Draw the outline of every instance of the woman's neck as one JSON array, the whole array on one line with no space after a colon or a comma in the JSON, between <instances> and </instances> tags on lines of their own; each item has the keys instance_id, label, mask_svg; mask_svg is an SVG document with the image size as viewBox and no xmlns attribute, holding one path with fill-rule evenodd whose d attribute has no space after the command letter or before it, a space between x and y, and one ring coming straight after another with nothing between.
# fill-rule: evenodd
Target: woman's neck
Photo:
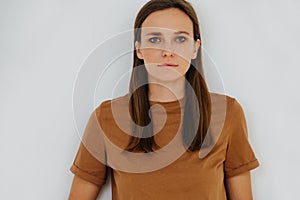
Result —
<instances>
[{"instance_id":1,"label":"woman's neck","mask_svg":"<svg viewBox=\"0 0 300 200\"><path fill-rule=\"evenodd\" d=\"M155 80L150 78L149 83L149 100L154 101L162 102L166 102L175 101L184 97L185 93L185 77L183 77L171 82L164 82L159 80Z\"/></svg>"}]
</instances>

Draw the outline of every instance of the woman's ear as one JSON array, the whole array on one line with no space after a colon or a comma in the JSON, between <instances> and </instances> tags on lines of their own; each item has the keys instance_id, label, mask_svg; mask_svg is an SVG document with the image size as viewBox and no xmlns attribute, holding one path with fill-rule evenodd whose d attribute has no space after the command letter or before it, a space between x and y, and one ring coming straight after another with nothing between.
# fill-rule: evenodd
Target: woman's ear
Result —
<instances>
[{"instance_id":1,"label":"woman's ear","mask_svg":"<svg viewBox=\"0 0 300 200\"><path fill-rule=\"evenodd\" d=\"M192 59L195 59L197 56L199 48L201 44L201 43L200 39L197 39L194 43L194 49L192 57Z\"/></svg>"},{"instance_id":2,"label":"woman's ear","mask_svg":"<svg viewBox=\"0 0 300 200\"><path fill-rule=\"evenodd\" d=\"M140 43L137 41L135 41L135 44L136 54L139 59L143 59L143 55L140 47Z\"/></svg>"}]
</instances>

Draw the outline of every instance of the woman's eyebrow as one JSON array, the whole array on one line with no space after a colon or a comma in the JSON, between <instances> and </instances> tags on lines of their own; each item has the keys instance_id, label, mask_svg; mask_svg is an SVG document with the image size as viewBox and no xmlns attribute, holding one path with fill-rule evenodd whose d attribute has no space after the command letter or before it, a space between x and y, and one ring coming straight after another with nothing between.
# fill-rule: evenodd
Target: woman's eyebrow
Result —
<instances>
[{"instance_id":1,"label":"woman's eyebrow","mask_svg":"<svg viewBox=\"0 0 300 200\"><path fill-rule=\"evenodd\" d=\"M152 32L145 34L148 35L152 35L156 36L160 36L163 34L160 32ZM178 31L173 33L177 35L180 34L185 34L189 35L189 33L185 31Z\"/></svg>"},{"instance_id":2,"label":"woman's eyebrow","mask_svg":"<svg viewBox=\"0 0 300 200\"><path fill-rule=\"evenodd\" d=\"M178 31L174 33L177 34L183 34L181 33L189 35L189 33L185 31Z\"/></svg>"},{"instance_id":3,"label":"woman's eyebrow","mask_svg":"<svg viewBox=\"0 0 300 200\"><path fill-rule=\"evenodd\" d=\"M145 34L148 35L152 35L159 36L163 34L160 32L152 32Z\"/></svg>"}]
</instances>

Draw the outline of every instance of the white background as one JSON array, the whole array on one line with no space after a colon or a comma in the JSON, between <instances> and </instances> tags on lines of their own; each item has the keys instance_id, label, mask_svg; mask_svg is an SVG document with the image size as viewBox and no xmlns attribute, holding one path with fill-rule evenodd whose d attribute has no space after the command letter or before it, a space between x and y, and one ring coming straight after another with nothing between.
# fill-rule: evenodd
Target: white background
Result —
<instances>
[{"instance_id":1,"label":"white background","mask_svg":"<svg viewBox=\"0 0 300 200\"><path fill-rule=\"evenodd\" d=\"M77 130L81 131L91 110L83 108L77 108L82 114L77 122L74 121L73 103L73 87L82 64L91 52L110 36L132 28L134 19L139 9L146 1L121 0L101 1L65 0L30 0L26 1L8 0L0 0L0 177L0 199L50 199L67 199L73 175L69 170L78 148L79 140ZM254 199L269 199L276 200L300 198L298 190L300 174L299 130L297 126L300 122L299 65L298 61L300 34L299 16L300 4L298 0L238 0L223 1L219 0L201 1L192 1L199 16L203 45L217 66L223 81L226 93L239 101L243 107L247 119L250 142L261 164L259 168L252 171L252 184ZM98 199L111 199L110 188L107 184ZM124 62L124 66L130 68L129 63Z\"/></svg>"}]
</instances>

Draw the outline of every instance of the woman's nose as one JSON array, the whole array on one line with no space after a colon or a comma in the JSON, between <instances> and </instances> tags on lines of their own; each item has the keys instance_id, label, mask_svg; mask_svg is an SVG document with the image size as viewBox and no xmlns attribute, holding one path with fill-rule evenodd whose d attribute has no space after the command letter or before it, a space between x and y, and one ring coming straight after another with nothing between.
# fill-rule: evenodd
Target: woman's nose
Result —
<instances>
[{"instance_id":1,"label":"woman's nose","mask_svg":"<svg viewBox=\"0 0 300 200\"><path fill-rule=\"evenodd\" d=\"M170 56L174 56L174 52L173 48L171 44L168 44L164 45L164 46L162 50L162 55L163 57Z\"/></svg>"},{"instance_id":2,"label":"woman's nose","mask_svg":"<svg viewBox=\"0 0 300 200\"><path fill-rule=\"evenodd\" d=\"M174 56L174 52L169 50L163 50L162 55L164 57L169 56L173 57Z\"/></svg>"}]
</instances>

